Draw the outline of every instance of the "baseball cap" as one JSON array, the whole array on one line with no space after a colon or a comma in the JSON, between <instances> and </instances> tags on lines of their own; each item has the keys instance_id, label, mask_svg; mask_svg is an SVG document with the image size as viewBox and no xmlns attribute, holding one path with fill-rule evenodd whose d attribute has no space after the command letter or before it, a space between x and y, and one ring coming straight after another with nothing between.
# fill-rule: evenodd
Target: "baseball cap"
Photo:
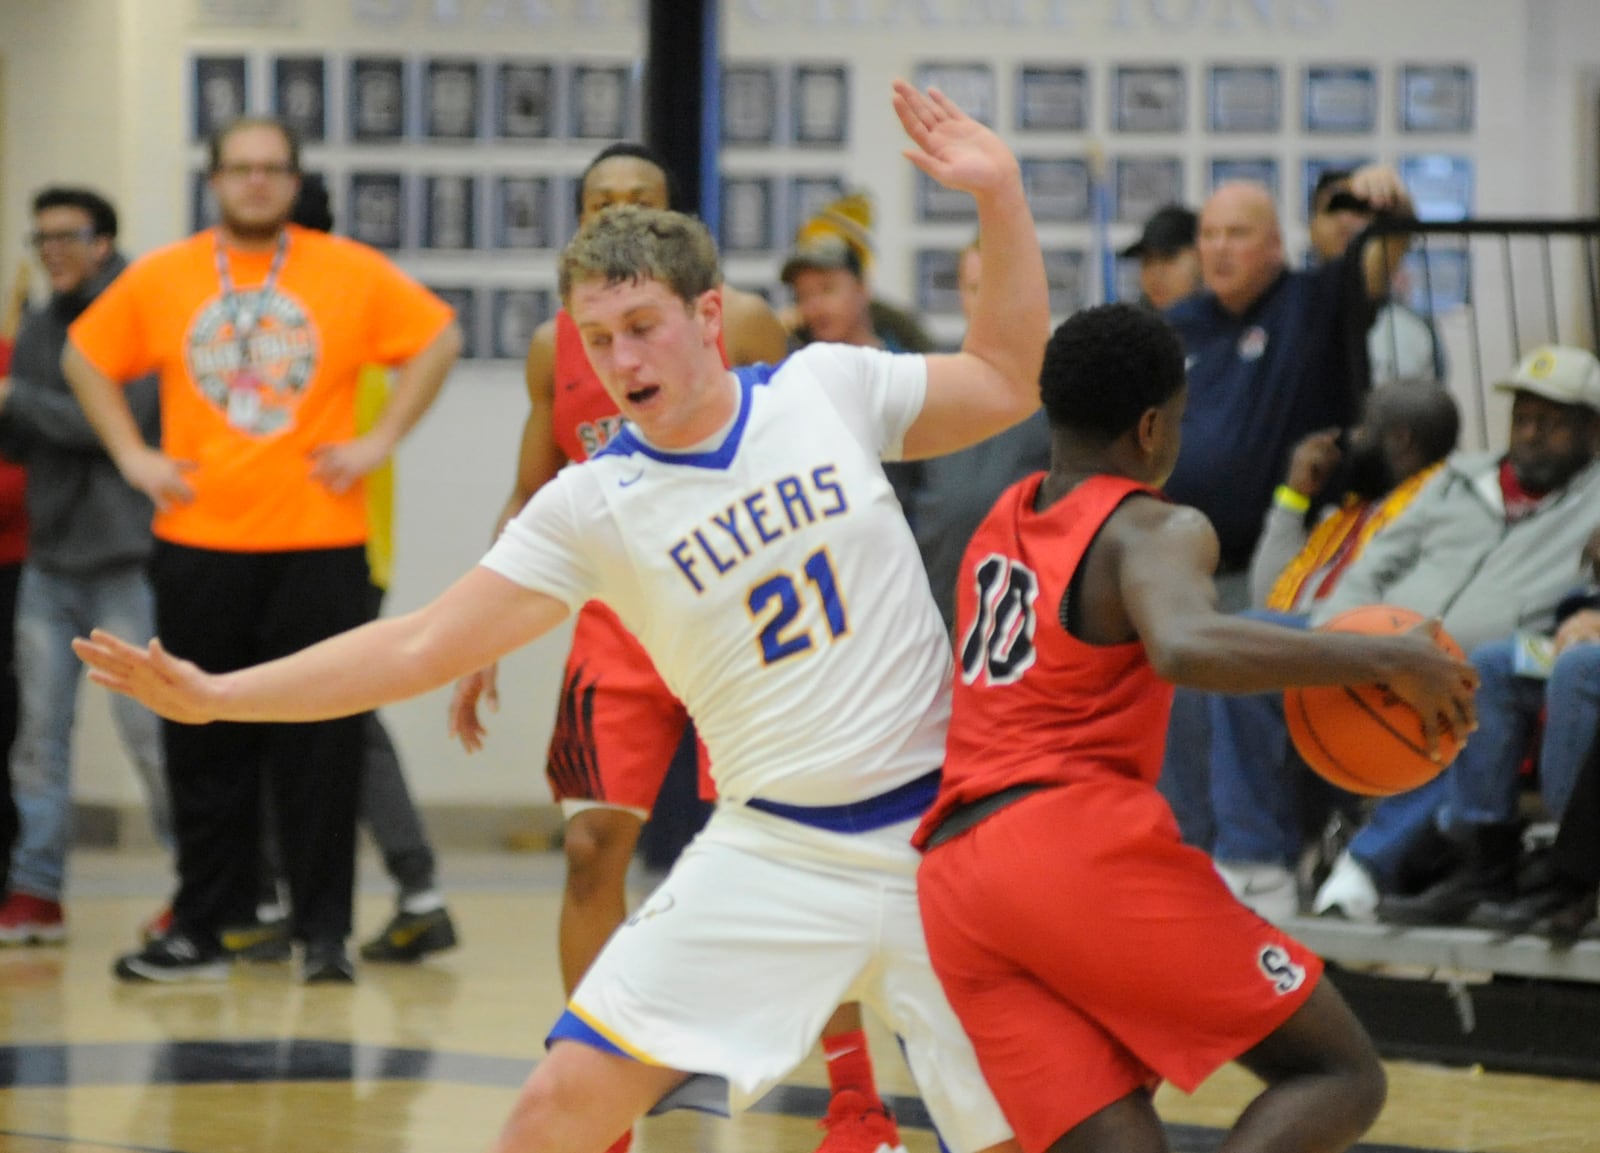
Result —
<instances>
[{"instance_id":1,"label":"baseball cap","mask_svg":"<svg viewBox=\"0 0 1600 1153\"><path fill-rule=\"evenodd\" d=\"M798 273L808 269L823 270L846 269L859 279L863 273L862 261L857 249L842 236L826 234L811 237L799 243L782 266L780 278L783 283L790 284Z\"/></svg>"},{"instance_id":2,"label":"baseball cap","mask_svg":"<svg viewBox=\"0 0 1600 1153\"><path fill-rule=\"evenodd\" d=\"M1197 216L1193 211L1178 205L1167 205L1158 210L1146 221L1140 238L1120 253L1121 257L1167 256L1195 245L1197 233Z\"/></svg>"},{"instance_id":3,"label":"baseball cap","mask_svg":"<svg viewBox=\"0 0 1600 1153\"><path fill-rule=\"evenodd\" d=\"M1564 405L1582 405L1600 413L1600 360L1587 350L1568 346L1549 345L1535 349L1523 358L1510 378L1496 383L1495 390L1507 392L1527 392Z\"/></svg>"}]
</instances>

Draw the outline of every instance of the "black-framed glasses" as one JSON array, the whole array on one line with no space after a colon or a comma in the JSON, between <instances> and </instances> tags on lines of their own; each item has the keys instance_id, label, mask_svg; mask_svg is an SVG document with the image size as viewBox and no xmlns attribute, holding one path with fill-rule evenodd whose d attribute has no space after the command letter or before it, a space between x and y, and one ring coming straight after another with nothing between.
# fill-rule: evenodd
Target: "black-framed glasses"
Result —
<instances>
[{"instance_id":1,"label":"black-framed glasses","mask_svg":"<svg viewBox=\"0 0 1600 1153\"><path fill-rule=\"evenodd\" d=\"M33 231L29 237L29 242L34 249L41 249L50 244L89 243L94 239L96 234L92 228L87 227L79 229L52 231Z\"/></svg>"},{"instance_id":2,"label":"black-framed glasses","mask_svg":"<svg viewBox=\"0 0 1600 1153\"><path fill-rule=\"evenodd\" d=\"M231 162L219 165L215 171L223 177L233 179L246 179L258 175L271 179L282 179L295 175L297 171L292 164L277 162L257 163Z\"/></svg>"}]
</instances>

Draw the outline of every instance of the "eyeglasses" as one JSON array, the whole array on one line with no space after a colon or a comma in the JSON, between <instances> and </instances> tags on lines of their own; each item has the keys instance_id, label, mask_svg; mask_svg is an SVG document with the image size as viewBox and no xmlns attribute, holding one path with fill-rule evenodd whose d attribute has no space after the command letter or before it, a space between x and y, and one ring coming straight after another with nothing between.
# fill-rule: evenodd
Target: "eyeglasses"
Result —
<instances>
[{"instance_id":1,"label":"eyeglasses","mask_svg":"<svg viewBox=\"0 0 1600 1153\"><path fill-rule=\"evenodd\" d=\"M278 162L264 163L252 163L236 162L219 165L215 171L223 177L233 179L246 179L258 175L271 179L283 179L296 174L296 169L292 164Z\"/></svg>"},{"instance_id":2,"label":"eyeglasses","mask_svg":"<svg viewBox=\"0 0 1600 1153\"><path fill-rule=\"evenodd\" d=\"M58 231L36 231L30 234L29 241L33 248L41 249L50 244L89 243L94 239L96 235L92 227L72 230Z\"/></svg>"}]
</instances>

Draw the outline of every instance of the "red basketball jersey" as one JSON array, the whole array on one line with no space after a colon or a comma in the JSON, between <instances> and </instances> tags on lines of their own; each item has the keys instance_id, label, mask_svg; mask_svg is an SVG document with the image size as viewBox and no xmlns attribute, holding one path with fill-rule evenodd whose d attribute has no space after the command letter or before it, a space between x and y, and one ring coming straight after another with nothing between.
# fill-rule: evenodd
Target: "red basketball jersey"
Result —
<instances>
[{"instance_id":1,"label":"red basketball jersey","mask_svg":"<svg viewBox=\"0 0 1600 1153\"><path fill-rule=\"evenodd\" d=\"M569 461L581 462L600 450L622 425L622 418L589 362L576 325L566 309L562 307L556 316L552 422L555 442ZM728 363L724 333L719 333L719 348L725 367Z\"/></svg>"},{"instance_id":2,"label":"red basketball jersey","mask_svg":"<svg viewBox=\"0 0 1600 1153\"><path fill-rule=\"evenodd\" d=\"M1127 479L1093 476L1042 513L1033 508L1043 474L1036 474L1007 489L978 529L964 555L957 592L956 669L952 716L940 794L918 833L917 843L953 809L1019 783L1068 784L1112 775L1154 782L1159 772L1173 689L1156 676L1139 641L1110 646L1089 645L1068 633L1061 620L1064 597L1085 553L1108 518L1131 495L1156 491Z\"/></svg>"}]
</instances>

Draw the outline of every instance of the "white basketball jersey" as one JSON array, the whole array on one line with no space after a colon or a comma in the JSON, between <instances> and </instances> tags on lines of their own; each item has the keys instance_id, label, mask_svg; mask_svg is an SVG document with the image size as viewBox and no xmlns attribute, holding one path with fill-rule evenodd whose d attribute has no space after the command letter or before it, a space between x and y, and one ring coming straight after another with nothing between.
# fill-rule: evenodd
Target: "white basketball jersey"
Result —
<instances>
[{"instance_id":1,"label":"white basketball jersey","mask_svg":"<svg viewBox=\"0 0 1600 1153\"><path fill-rule=\"evenodd\" d=\"M778 368L740 369L738 415L717 446L700 452L670 453L652 447L629 425L595 458L564 471L530 501L482 563L502 575L578 607L592 597L608 603L647 649L664 681L687 707L708 750L720 797L735 802L755 797L795 805L836 805L876 796L930 772L941 763L949 706L949 647L909 528L881 468L880 455L897 456L905 430L920 411L927 382L923 359L843 346L819 345L800 351Z\"/></svg>"}]
</instances>

